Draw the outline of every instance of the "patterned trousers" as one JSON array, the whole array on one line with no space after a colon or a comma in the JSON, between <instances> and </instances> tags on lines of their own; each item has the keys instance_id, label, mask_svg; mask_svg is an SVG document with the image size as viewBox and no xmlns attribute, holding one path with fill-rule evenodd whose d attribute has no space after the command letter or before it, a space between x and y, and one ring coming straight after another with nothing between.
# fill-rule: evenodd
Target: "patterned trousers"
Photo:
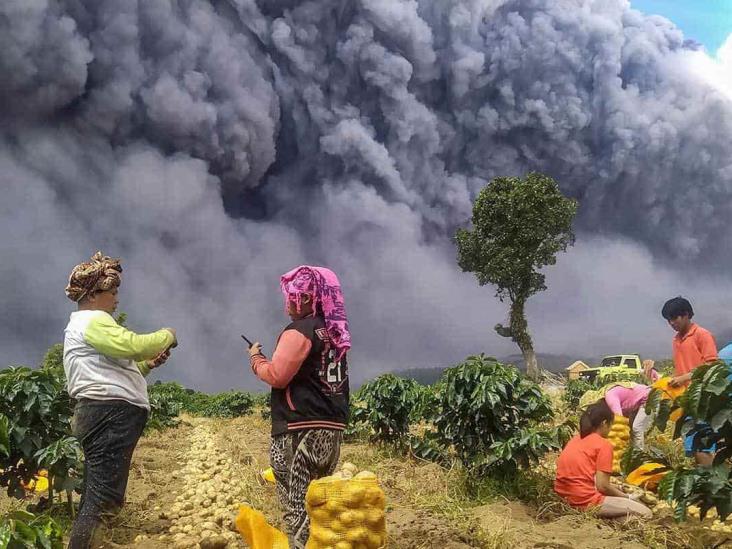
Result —
<instances>
[{"instance_id":1,"label":"patterned trousers","mask_svg":"<svg viewBox=\"0 0 732 549\"><path fill-rule=\"evenodd\" d=\"M280 504L284 511L284 518L287 528L290 547L294 549L304 549L309 535L309 520L305 510L305 496L309 485L312 480L330 475L334 472L339 458L342 435L341 431L322 429L310 429L274 436L271 443L270 458L276 481L276 487Z\"/></svg>"}]
</instances>

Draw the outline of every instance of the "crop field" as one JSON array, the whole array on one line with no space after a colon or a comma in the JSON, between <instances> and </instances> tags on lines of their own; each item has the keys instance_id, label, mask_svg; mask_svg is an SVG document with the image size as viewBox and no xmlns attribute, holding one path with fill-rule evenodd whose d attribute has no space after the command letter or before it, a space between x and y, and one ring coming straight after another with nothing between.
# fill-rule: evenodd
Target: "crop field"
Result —
<instances>
[{"instance_id":1,"label":"crop field","mask_svg":"<svg viewBox=\"0 0 732 549\"><path fill-rule=\"evenodd\" d=\"M656 389L647 404L655 409L656 425L647 438L647 451L625 450L616 482L621 486L630 469L663 467L664 478L642 488L625 484L655 510L652 520L601 521L590 513L572 510L552 492L556 456L576 428L579 395L587 389L585 382L531 381L513 368L481 355L447 370L437 383L428 387L387 373L369 382L352 396L352 421L344 437L340 460L375 473L386 497L387 546L396 548L607 547L717 547L726 544L730 528L719 519L729 513L730 491L725 463L706 471L694 470L684 457L677 426L668 418L683 405L688 413L713 415L722 437L728 427L724 405L726 368L720 364L701 367L686 395L675 399ZM246 546L234 523L242 503L262 512L272 526L283 528L274 486L263 479L262 472L269 467L269 397L232 391L213 396L191 391L173 382L150 385L152 412L147 429L134 454L124 509L101 532L104 547L171 547L230 548ZM78 504L83 464L77 441L70 435L71 404L65 394L57 349L52 349L41 369L9 368L0 373L0 450L3 456L2 535L10 547L62 547ZM46 485L34 473L47 470Z\"/></svg>"}]
</instances>

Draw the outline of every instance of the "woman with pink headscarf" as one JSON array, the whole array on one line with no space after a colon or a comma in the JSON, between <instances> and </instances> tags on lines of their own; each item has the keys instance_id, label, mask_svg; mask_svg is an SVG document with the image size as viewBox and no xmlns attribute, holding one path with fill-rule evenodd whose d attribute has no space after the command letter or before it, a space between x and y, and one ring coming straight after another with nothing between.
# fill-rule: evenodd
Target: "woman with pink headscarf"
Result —
<instances>
[{"instance_id":1,"label":"woman with pink headscarf","mask_svg":"<svg viewBox=\"0 0 732 549\"><path fill-rule=\"evenodd\" d=\"M349 386L346 356L351 343L341 287L337 277L331 270L321 267L301 266L281 276L281 288L285 302L285 308L292 321L280 334L271 360L263 356L260 343L254 343L249 350L251 369L257 377L271 386L272 439L270 457L276 481L278 494L288 532L290 548L303 548L309 536L309 523L304 504L305 495L310 481L332 474L338 462L342 437L348 418Z\"/></svg>"}]
</instances>

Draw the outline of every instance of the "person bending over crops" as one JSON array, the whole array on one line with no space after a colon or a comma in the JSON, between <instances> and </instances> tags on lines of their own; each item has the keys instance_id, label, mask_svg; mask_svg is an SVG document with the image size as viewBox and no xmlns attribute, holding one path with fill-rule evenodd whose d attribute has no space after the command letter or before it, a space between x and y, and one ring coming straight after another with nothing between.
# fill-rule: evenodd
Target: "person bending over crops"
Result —
<instances>
[{"instance_id":1,"label":"person bending over crops","mask_svg":"<svg viewBox=\"0 0 732 549\"><path fill-rule=\"evenodd\" d=\"M678 297L668 300L663 307L661 313L664 318L676 333L672 342L674 366L674 376L670 382L671 387L688 386L692 377L693 370L702 365L718 360L718 353L714 338L710 332L692 321L694 311L689 301L682 297ZM685 437L685 450L687 457L694 457L697 464L703 466L708 467L712 465L717 444L701 448L694 448L696 439L710 433L711 427L707 424L699 421L695 426Z\"/></svg>"},{"instance_id":2,"label":"person bending over crops","mask_svg":"<svg viewBox=\"0 0 732 549\"><path fill-rule=\"evenodd\" d=\"M70 276L66 294L79 307L71 316L65 331L63 361L69 395L76 400L71 429L81 444L85 459L83 492L79 512L72 529L69 545L70 549L85 549L97 543L94 536L104 516L117 511L123 505L132 454L145 425L150 407L144 376L167 360L170 348L177 343L175 330L167 328L148 334L137 334L119 325L111 315L116 310L122 269L120 261L97 253L89 261L76 266Z\"/></svg>"},{"instance_id":3,"label":"person bending over crops","mask_svg":"<svg viewBox=\"0 0 732 549\"><path fill-rule=\"evenodd\" d=\"M265 358L257 341L249 349L251 367L255 375L272 387L271 399L272 437L270 457L291 548L303 548L309 536L309 523L304 504L307 488L312 480L333 474L338 461L343 431L348 418L349 386L346 355L351 346L351 341L341 287L335 273L323 267L301 266L281 276L281 289L284 295L286 310L292 321L280 335L271 359Z\"/></svg>"},{"instance_id":4,"label":"person bending over crops","mask_svg":"<svg viewBox=\"0 0 732 549\"><path fill-rule=\"evenodd\" d=\"M633 445L640 449L644 448L645 434L652 424L652 417L645 413L645 404L652 388L646 385L632 382L617 382L606 386L598 390L589 392L583 396L580 402L581 405L604 401L615 415L627 417L632 423Z\"/></svg>"},{"instance_id":5,"label":"person bending over crops","mask_svg":"<svg viewBox=\"0 0 732 549\"><path fill-rule=\"evenodd\" d=\"M633 515L648 518L652 516L651 510L611 484L613 448L607 439L614 417L613 412L604 399L586 408L580 419L580 433L570 440L559 456L554 487L555 492L572 506L580 509L597 508L598 516L605 518L621 518Z\"/></svg>"}]
</instances>

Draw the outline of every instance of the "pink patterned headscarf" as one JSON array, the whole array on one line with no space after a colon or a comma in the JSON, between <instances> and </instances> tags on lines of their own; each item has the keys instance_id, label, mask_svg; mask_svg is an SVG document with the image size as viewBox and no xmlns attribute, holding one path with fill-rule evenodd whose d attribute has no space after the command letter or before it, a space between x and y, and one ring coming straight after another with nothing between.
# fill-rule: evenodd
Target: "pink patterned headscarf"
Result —
<instances>
[{"instance_id":1,"label":"pink patterned headscarf","mask_svg":"<svg viewBox=\"0 0 732 549\"><path fill-rule=\"evenodd\" d=\"M341 286L335 273L329 269L323 267L307 266L300 266L281 276L281 288L284 296L286 309L290 296L294 296L298 310L300 310L302 294L307 294L312 296L314 315L319 305L324 315L325 327L332 344L337 352L337 360L341 359L351 346L351 339Z\"/></svg>"}]
</instances>

